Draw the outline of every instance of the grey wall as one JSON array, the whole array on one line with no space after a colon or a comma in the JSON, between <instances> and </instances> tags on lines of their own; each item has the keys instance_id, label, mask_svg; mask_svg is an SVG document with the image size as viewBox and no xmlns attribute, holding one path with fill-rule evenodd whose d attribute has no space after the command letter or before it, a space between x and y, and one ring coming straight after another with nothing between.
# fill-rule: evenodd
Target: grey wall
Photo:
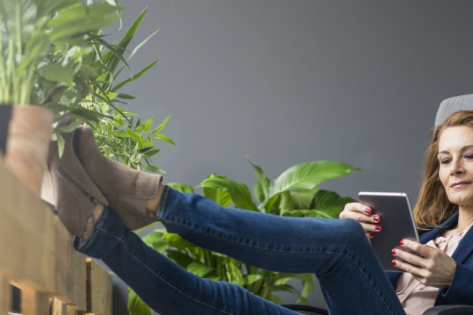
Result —
<instances>
[{"instance_id":1,"label":"grey wall","mask_svg":"<svg viewBox=\"0 0 473 315\"><path fill-rule=\"evenodd\" d=\"M154 115L158 121L171 114L171 118L163 133L175 140L177 147L156 140L156 145L163 150L154 161L156 165L166 170L165 181L198 185L211 171L252 186L256 177L246 158L246 154L273 179L293 164L315 160L332 160L345 162L366 170L326 183L322 187L356 199L358 191L407 191L414 204L420 182L423 155L428 143L428 129L432 126L439 103L445 98L473 92L473 2L464 0L450 1L428 0L409 1L343 0L242 0L238 1L220 0L121 0L120 4L125 7L122 31L114 27L107 31L122 34L147 4L148 12L132 44L132 48L157 28L161 31L129 62L136 72L156 59L161 59L152 70L135 83L130 84L122 91L139 97L128 106L144 118ZM312 304L324 305L320 299L312 297ZM296 298L284 297L287 302L294 302ZM125 70L121 78L128 78Z\"/></svg>"}]
</instances>

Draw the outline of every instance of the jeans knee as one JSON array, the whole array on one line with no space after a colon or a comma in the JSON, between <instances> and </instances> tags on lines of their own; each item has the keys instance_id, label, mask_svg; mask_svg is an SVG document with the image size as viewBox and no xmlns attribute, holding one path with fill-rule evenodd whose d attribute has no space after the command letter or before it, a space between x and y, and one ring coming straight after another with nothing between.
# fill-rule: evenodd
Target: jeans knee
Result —
<instances>
[{"instance_id":1,"label":"jeans knee","mask_svg":"<svg viewBox=\"0 0 473 315\"><path fill-rule=\"evenodd\" d=\"M340 219L340 233L343 238L355 241L362 239L364 240L366 237L365 233L361 225L358 221L351 219Z\"/></svg>"}]
</instances>

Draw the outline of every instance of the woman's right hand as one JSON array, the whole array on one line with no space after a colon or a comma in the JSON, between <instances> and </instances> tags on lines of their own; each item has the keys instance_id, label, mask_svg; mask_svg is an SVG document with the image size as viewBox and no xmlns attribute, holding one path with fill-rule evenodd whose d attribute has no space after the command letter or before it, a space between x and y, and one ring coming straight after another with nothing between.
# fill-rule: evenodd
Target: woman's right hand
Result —
<instances>
[{"instance_id":1,"label":"woman's right hand","mask_svg":"<svg viewBox=\"0 0 473 315\"><path fill-rule=\"evenodd\" d=\"M344 210L340 214L340 219L354 219L360 223L365 233L368 238L374 238L375 234L381 231L381 226L379 225L380 217L372 214L372 210L367 206L360 203L349 203L345 205Z\"/></svg>"}]
</instances>

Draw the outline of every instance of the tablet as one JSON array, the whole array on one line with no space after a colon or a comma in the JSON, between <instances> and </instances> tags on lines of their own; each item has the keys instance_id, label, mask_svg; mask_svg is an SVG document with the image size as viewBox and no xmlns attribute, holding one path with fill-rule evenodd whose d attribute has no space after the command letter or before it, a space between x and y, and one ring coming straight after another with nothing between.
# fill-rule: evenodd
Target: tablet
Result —
<instances>
[{"instance_id":1,"label":"tablet","mask_svg":"<svg viewBox=\"0 0 473 315\"><path fill-rule=\"evenodd\" d=\"M365 192L364 192L359 192L359 199L360 203L372 208L372 213L380 216L380 225L382 228L370 241L373 248L384 270L392 272L403 272L402 270L394 267L391 263L393 259L400 259L394 257L391 253L392 249L397 248L406 249L401 247L399 243L402 239L406 239L419 242L417 230L407 195L404 193Z\"/></svg>"}]
</instances>

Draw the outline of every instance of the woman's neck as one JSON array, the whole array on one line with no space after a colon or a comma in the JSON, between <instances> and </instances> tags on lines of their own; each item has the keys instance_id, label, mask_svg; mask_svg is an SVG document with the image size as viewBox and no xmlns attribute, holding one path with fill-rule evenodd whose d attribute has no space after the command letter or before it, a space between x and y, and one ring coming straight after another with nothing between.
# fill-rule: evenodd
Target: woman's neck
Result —
<instances>
[{"instance_id":1,"label":"woman's neck","mask_svg":"<svg viewBox=\"0 0 473 315\"><path fill-rule=\"evenodd\" d=\"M459 232L464 230L467 229L473 225L473 207L471 206L459 206L459 212L458 223L455 229Z\"/></svg>"}]
</instances>

